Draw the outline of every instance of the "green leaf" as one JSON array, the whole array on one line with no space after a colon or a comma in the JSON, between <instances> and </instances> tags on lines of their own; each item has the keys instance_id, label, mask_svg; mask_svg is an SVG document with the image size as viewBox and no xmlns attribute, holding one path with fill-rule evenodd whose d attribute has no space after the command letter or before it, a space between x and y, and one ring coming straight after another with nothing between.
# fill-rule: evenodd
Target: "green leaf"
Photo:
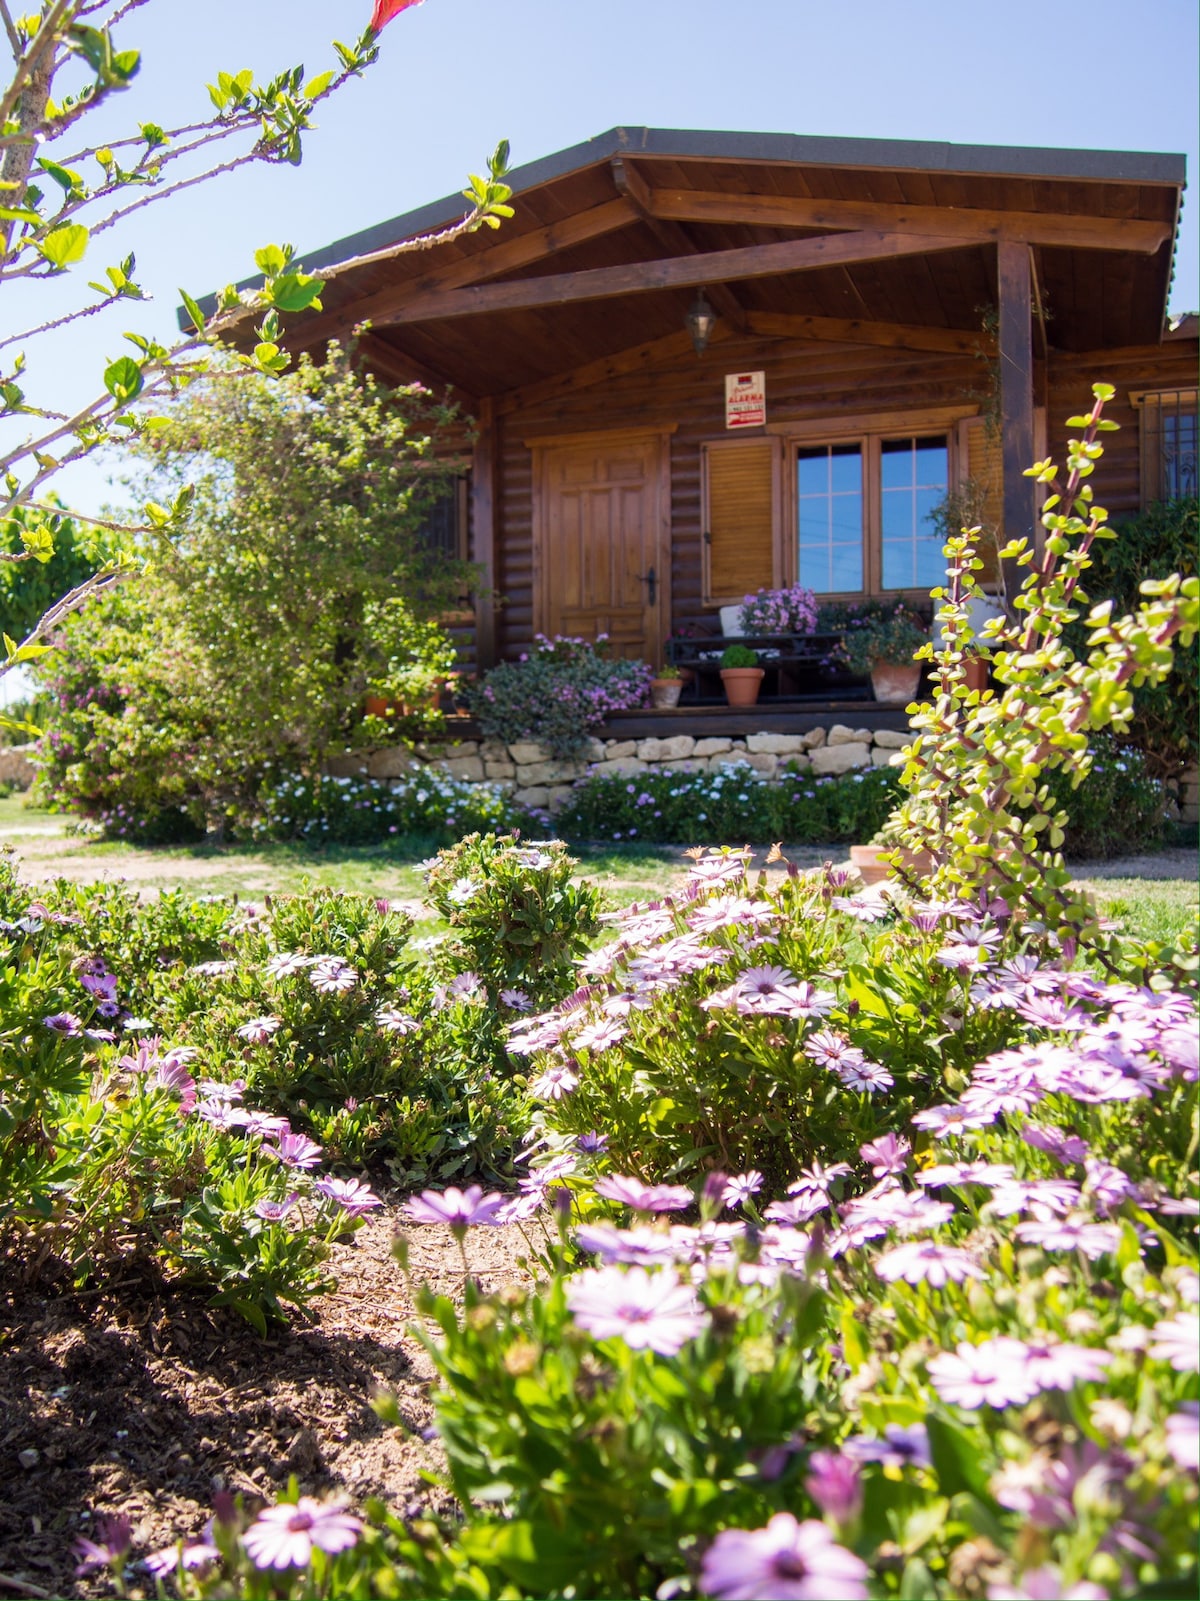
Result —
<instances>
[{"instance_id":1,"label":"green leaf","mask_svg":"<svg viewBox=\"0 0 1200 1601\"><path fill-rule=\"evenodd\" d=\"M195 332L203 334L206 327L206 320L197 302L184 290L180 288L179 293L185 309L194 326Z\"/></svg>"},{"instance_id":2,"label":"green leaf","mask_svg":"<svg viewBox=\"0 0 1200 1601\"><path fill-rule=\"evenodd\" d=\"M283 272L287 264L287 256L282 248L275 245L270 245L255 252L254 260L259 268L264 274L275 275Z\"/></svg>"},{"instance_id":3,"label":"green leaf","mask_svg":"<svg viewBox=\"0 0 1200 1601\"><path fill-rule=\"evenodd\" d=\"M73 195L82 189L82 180L80 175L71 170L61 166L50 160L39 158L38 166L62 188L68 197Z\"/></svg>"},{"instance_id":4,"label":"green leaf","mask_svg":"<svg viewBox=\"0 0 1200 1601\"><path fill-rule=\"evenodd\" d=\"M951 1496L965 1491L973 1493L986 1504L990 1499L987 1490L987 1474L983 1469L977 1445L961 1428L942 1417L931 1413L925 1418L932 1459L941 1491Z\"/></svg>"},{"instance_id":5,"label":"green leaf","mask_svg":"<svg viewBox=\"0 0 1200 1601\"><path fill-rule=\"evenodd\" d=\"M119 403L123 404L136 398L143 388L144 380L141 366L131 357L120 357L105 370L104 381L106 389Z\"/></svg>"},{"instance_id":6,"label":"green leaf","mask_svg":"<svg viewBox=\"0 0 1200 1601\"><path fill-rule=\"evenodd\" d=\"M305 96L312 101L319 98L328 88L333 81L336 74L332 70L321 74L309 81L305 88Z\"/></svg>"},{"instance_id":7,"label":"green leaf","mask_svg":"<svg viewBox=\"0 0 1200 1601\"><path fill-rule=\"evenodd\" d=\"M43 257L55 267L61 269L82 259L86 252L90 236L89 229L81 224L69 224L54 230L43 239L37 242L37 248Z\"/></svg>"},{"instance_id":8,"label":"green leaf","mask_svg":"<svg viewBox=\"0 0 1200 1601\"><path fill-rule=\"evenodd\" d=\"M296 312L310 308L319 309L318 297L324 286L324 282L314 276L303 274L286 274L277 278L267 289L272 304L282 312Z\"/></svg>"}]
</instances>

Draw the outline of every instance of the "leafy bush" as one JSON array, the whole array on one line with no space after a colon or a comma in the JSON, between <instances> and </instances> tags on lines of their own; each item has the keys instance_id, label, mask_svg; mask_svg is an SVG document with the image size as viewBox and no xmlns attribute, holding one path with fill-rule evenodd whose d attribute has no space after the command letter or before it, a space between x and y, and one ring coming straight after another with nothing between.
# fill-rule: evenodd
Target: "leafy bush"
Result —
<instances>
[{"instance_id":1,"label":"leafy bush","mask_svg":"<svg viewBox=\"0 0 1200 1601\"><path fill-rule=\"evenodd\" d=\"M917 651L929 642L929 630L911 609L898 605L876 618L863 618L854 626L847 627L841 642L835 646L832 655L834 660L843 663L855 674L868 674L877 665L908 665L912 662Z\"/></svg>"},{"instance_id":2,"label":"leafy bush","mask_svg":"<svg viewBox=\"0 0 1200 1601\"><path fill-rule=\"evenodd\" d=\"M787 768L770 780L745 763L732 763L707 772L647 772L631 777L594 774L578 784L555 822L568 838L588 841L635 840L640 843L692 843L695 839L760 844L784 840L794 843L866 842L882 826L900 794L898 774L893 768L874 768L832 778Z\"/></svg>"},{"instance_id":3,"label":"leafy bush","mask_svg":"<svg viewBox=\"0 0 1200 1601\"><path fill-rule=\"evenodd\" d=\"M1117 615L1135 610L1144 598L1140 586L1146 580L1162 580L1174 573L1195 577L1200 536L1200 503L1195 496L1154 505L1138 516L1121 522L1114 527L1115 538L1097 542L1090 551L1091 568L1083 581L1094 604L1111 598ZM1142 685L1134 694L1134 716L1129 733L1146 751L1150 772L1157 777L1172 778L1200 757L1200 642L1178 647L1177 670L1167 682ZM1066 635L1077 653L1086 642L1087 627L1077 623Z\"/></svg>"},{"instance_id":4,"label":"leafy bush","mask_svg":"<svg viewBox=\"0 0 1200 1601\"><path fill-rule=\"evenodd\" d=\"M1150 774L1148 757L1138 748L1099 734L1092 740L1093 762L1087 777L1074 789L1069 775L1061 770L1051 775L1048 787L1051 798L1067 817L1062 848L1067 858L1080 859L1115 857L1156 850L1163 845L1168 817L1166 795L1162 782Z\"/></svg>"},{"instance_id":5,"label":"leafy bush","mask_svg":"<svg viewBox=\"0 0 1200 1601\"><path fill-rule=\"evenodd\" d=\"M93 526L83 526L66 513L65 506L57 513L52 508L60 504L52 494L45 510L31 511L23 506L15 506L0 523L0 550L12 554L24 551L24 538L44 531L51 543L32 559L0 561L0 612L5 632L19 642L32 632L45 612L65 593L74 589L111 560L118 544L110 534Z\"/></svg>"},{"instance_id":6,"label":"leafy bush","mask_svg":"<svg viewBox=\"0 0 1200 1601\"><path fill-rule=\"evenodd\" d=\"M799 585L788 588L760 590L756 595L745 596L740 615L740 626L745 635L781 634L806 634L814 632L817 624L818 609L813 592Z\"/></svg>"},{"instance_id":7,"label":"leafy bush","mask_svg":"<svg viewBox=\"0 0 1200 1601\"><path fill-rule=\"evenodd\" d=\"M429 837L442 844L460 838L465 830L505 828L529 820L498 785L468 783L431 768L416 768L397 780L384 781L365 778L289 776L264 785L240 830L253 840L300 841L315 844L362 845L380 843L400 834Z\"/></svg>"},{"instance_id":8,"label":"leafy bush","mask_svg":"<svg viewBox=\"0 0 1200 1601\"><path fill-rule=\"evenodd\" d=\"M733 670L755 668L759 667L759 656L751 647L740 644L731 644L723 650L720 657L720 668Z\"/></svg>"},{"instance_id":9,"label":"leafy bush","mask_svg":"<svg viewBox=\"0 0 1200 1601\"><path fill-rule=\"evenodd\" d=\"M585 748L589 735L611 713L647 704L652 671L645 662L607 658L604 635L595 642L575 638L538 636L533 651L517 662L501 662L466 692L467 704L486 735L508 744L530 739L559 759L572 759Z\"/></svg>"}]
</instances>

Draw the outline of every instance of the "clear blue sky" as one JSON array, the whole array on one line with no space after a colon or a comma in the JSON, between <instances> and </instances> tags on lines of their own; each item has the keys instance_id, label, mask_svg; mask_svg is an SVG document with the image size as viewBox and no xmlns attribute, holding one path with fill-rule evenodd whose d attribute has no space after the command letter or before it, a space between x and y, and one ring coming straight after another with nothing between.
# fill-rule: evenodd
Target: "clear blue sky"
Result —
<instances>
[{"instance_id":1,"label":"clear blue sky","mask_svg":"<svg viewBox=\"0 0 1200 1601\"><path fill-rule=\"evenodd\" d=\"M459 188L501 136L511 139L514 164L535 159L620 124L1184 152L1193 185L1197 178L1197 8L1194 0L1007 1L989 7L967 0L841 0L502 0L429 0L385 29L380 64L325 108L300 169L254 169L147 212L124 240L93 248L87 277L132 246L155 305L121 308L43 345L38 390L58 403L90 397L102 358L117 353L125 327L172 332L177 284L199 293L248 273L254 247L283 239L309 250ZM109 138L136 120L181 121L208 108L204 84L221 68L270 70L302 60L311 74L330 64L329 37L352 37L370 16L369 0L205 0L201 6L154 0L125 24L120 37L144 51L143 77L107 111ZM1188 196L1171 309L1198 307L1197 200ZM80 503L104 499L104 478L93 469L70 486Z\"/></svg>"}]
</instances>

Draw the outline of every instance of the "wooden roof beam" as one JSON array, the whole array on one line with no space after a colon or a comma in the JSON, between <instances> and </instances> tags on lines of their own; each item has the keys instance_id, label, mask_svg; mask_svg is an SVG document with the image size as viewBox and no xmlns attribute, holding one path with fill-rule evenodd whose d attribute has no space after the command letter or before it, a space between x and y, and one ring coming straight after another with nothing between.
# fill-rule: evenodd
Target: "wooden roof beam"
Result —
<instances>
[{"instance_id":1,"label":"wooden roof beam","mask_svg":"<svg viewBox=\"0 0 1200 1601\"><path fill-rule=\"evenodd\" d=\"M637 293L714 284L964 248L966 241L958 237L903 235L864 230L737 249L647 261L421 295L388 316L375 317L378 326L393 326L507 310L544 308Z\"/></svg>"},{"instance_id":2,"label":"wooden roof beam","mask_svg":"<svg viewBox=\"0 0 1200 1601\"><path fill-rule=\"evenodd\" d=\"M682 357L695 358L690 334L684 328L677 332L590 362L581 367L540 380L497 397L496 408L499 415L508 415L561 399L606 382ZM710 347L732 338L729 328L719 323L710 338Z\"/></svg>"},{"instance_id":3,"label":"wooden roof beam","mask_svg":"<svg viewBox=\"0 0 1200 1601\"><path fill-rule=\"evenodd\" d=\"M797 198L772 194L740 194L711 191L650 189L644 202L657 218L682 222L735 223L775 227L883 230L892 233L953 235L967 241L1021 242L1052 246L1122 250L1152 255L1173 235L1170 223L1123 218L1104 218L971 208Z\"/></svg>"},{"instance_id":4,"label":"wooden roof beam","mask_svg":"<svg viewBox=\"0 0 1200 1601\"><path fill-rule=\"evenodd\" d=\"M472 408L478 404L477 397L449 379L367 330L358 338L358 348L366 365L383 377L388 384L396 387L419 383L434 391L452 389L456 398Z\"/></svg>"},{"instance_id":5,"label":"wooden roof beam","mask_svg":"<svg viewBox=\"0 0 1200 1601\"><path fill-rule=\"evenodd\" d=\"M417 297L480 282L529 266L548 256L615 231L638 220L638 211L628 199L619 197L487 248L356 300L345 306L295 324L295 335L306 348L345 336L355 327L368 321L385 326L391 315Z\"/></svg>"},{"instance_id":6,"label":"wooden roof beam","mask_svg":"<svg viewBox=\"0 0 1200 1601\"><path fill-rule=\"evenodd\" d=\"M679 223L660 219L654 215L649 203L651 192L645 178L627 158L618 156L612 159L610 164L617 191L635 206L645 225L670 253L677 256L701 253L701 248L690 237ZM713 284L708 287L708 295L715 309L743 336L748 332L746 313L735 293L724 284Z\"/></svg>"},{"instance_id":7,"label":"wooden roof beam","mask_svg":"<svg viewBox=\"0 0 1200 1601\"><path fill-rule=\"evenodd\" d=\"M947 329L932 326L897 324L867 320L751 311L747 318L750 335L763 338L798 339L876 345L889 348L975 356L991 349L994 343L980 330Z\"/></svg>"}]
</instances>

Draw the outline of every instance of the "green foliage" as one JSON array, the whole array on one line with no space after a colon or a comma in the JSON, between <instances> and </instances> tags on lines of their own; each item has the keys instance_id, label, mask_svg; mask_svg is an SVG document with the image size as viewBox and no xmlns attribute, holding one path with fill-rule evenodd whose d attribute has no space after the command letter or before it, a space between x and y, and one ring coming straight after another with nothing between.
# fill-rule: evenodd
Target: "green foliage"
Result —
<instances>
[{"instance_id":1,"label":"green foliage","mask_svg":"<svg viewBox=\"0 0 1200 1601\"><path fill-rule=\"evenodd\" d=\"M1084 434L1070 441L1068 482L1061 486L1053 462L1040 463L1029 471L1051 490L1041 518L1047 532L1040 561L1024 539L1009 542L1001 556L1028 571L1014 603L1018 620L996 619L983 630L998 690L972 691L965 686L964 653L973 640L965 602L980 593L975 577L982 567L966 535L947 542L950 589L933 593L944 603L938 615L946 643L936 655L934 698L911 719L916 733L902 779L909 795L896 815L896 842L932 859L934 893L974 896L987 888L1021 916L1038 920L1063 938L1084 943L1113 965L1120 960L1086 897L1072 891L1061 853L1067 818L1048 787L1049 775L1063 770L1073 787L1083 783L1093 762L1088 737L1105 729L1124 737L1132 723L1134 690L1166 681L1173 669L1175 643L1190 645L1200 625L1200 579L1176 575L1142 584L1143 602L1130 614L1117 617L1110 601L1092 608L1085 657L1078 659L1063 638L1066 626L1077 617L1094 542L1109 535L1106 512L1094 503L1089 479L1103 451L1098 435L1113 426L1101 414L1112 389L1096 384L1093 412L1068 420Z\"/></svg>"},{"instance_id":2,"label":"green foliage","mask_svg":"<svg viewBox=\"0 0 1200 1601\"><path fill-rule=\"evenodd\" d=\"M842 640L833 652L833 659L844 664L855 674L866 675L877 665L911 665L916 653L929 642L929 631L920 618L909 608L898 605L884 611L877 617L858 617L848 624Z\"/></svg>"},{"instance_id":3,"label":"green foliage","mask_svg":"<svg viewBox=\"0 0 1200 1601\"><path fill-rule=\"evenodd\" d=\"M42 616L59 597L81 583L116 554L117 543L114 537L101 530L84 526L65 513L46 515L32 513L20 506L7 516L0 531L0 550L14 553L31 552L33 559L0 562L0 611L6 632L19 641L31 633Z\"/></svg>"},{"instance_id":4,"label":"green foliage","mask_svg":"<svg viewBox=\"0 0 1200 1601\"><path fill-rule=\"evenodd\" d=\"M1134 611L1142 601L1142 581L1165 579L1175 572L1183 577L1196 576L1200 525L1200 502L1194 497L1156 504L1135 518L1123 520L1114 526L1115 538L1092 545L1086 588L1096 599L1111 599L1118 613ZM1200 643L1176 646L1176 669L1169 679L1156 683L1148 681L1135 691L1130 736L1144 749L1154 776L1176 778L1181 768L1195 763L1200 753ZM1086 647L1087 627L1078 622L1065 631L1070 647L1079 655Z\"/></svg>"},{"instance_id":5,"label":"green foliage","mask_svg":"<svg viewBox=\"0 0 1200 1601\"><path fill-rule=\"evenodd\" d=\"M524 740L535 741L556 759L572 759L584 751L589 735L610 713L646 704L653 670L644 662L608 658L604 636L595 641L561 637L549 639L539 636L532 651L519 662L504 662L487 672L466 694L467 703L486 736L510 744Z\"/></svg>"},{"instance_id":6,"label":"green foliage","mask_svg":"<svg viewBox=\"0 0 1200 1601\"><path fill-rule=\"evenodd\" d=\"M1149 765L1142 751L1098 733L1091 742L1092 766L1081 784L1073 786L1070 772L1060 769L1051 774L1047 785L1051 800L1066 816L1062 852L1073 860L1116 857L1153 851L1163 846L1167 824L1167 799L1162 783L1148 772Z\"/></svg>"},{"instance_id":7,"label":"green foliage","mask_svg":"<svg viewBox=\"0 0 1200 1601\"><path fill-rule=\"evenodd\" d=\"M733 644L724 649L720 658L720 668L725 669L740 669L757 668L759 664L758 654L750 647L740 644Z\"/></svg>"},{"instance_id":8,"label":"green foliage","mask_svg":"<svg viewBox=\"0 0 1200 1601\"><path fill-rule=\"evenodd\" d=\"M577 784L555 823L568 838L584 841L606 840L688 844L732 840L748 844L867 842L882 825L901 793L896 769L874 768L839 776L814 776L811 772L786 766L776 778L767 778L744 763L732 762L713 771L697 773L648 771L631 777L594 774Z\"/></svg>"},{"instance_id":9,"label":"green foliage","mask_svg":"<svg viewBox=\"0 0 1200 1601\"><path fill-rule=\"evenodd\" d=\"M303 841L315 845L333 844L362 845L385 842L395 836L417 835L447 846L467 831L513 827L527 822L527 817L499 786L454 779L434 768L419 768L391 782L351 777L312 779L296 776L264 784L238 831L253 840Z\"/></svg>"},{"instance_id":10,"label":"green foliage","mask_svg":"<svg viewBox=\"0 0 1200 1601\"><path fill-rule=\"evenodd\" d=\"M574 863L559 840L524 843L515 835L473 834L437 857L427 870L428 900L451 927L451 950L456 964L481 976L491 994L520 989L527 1007L544 1007L573 987L574 965L600 927L601 893L593 886L573 882Z\"/></svg>"}]
</instances>

